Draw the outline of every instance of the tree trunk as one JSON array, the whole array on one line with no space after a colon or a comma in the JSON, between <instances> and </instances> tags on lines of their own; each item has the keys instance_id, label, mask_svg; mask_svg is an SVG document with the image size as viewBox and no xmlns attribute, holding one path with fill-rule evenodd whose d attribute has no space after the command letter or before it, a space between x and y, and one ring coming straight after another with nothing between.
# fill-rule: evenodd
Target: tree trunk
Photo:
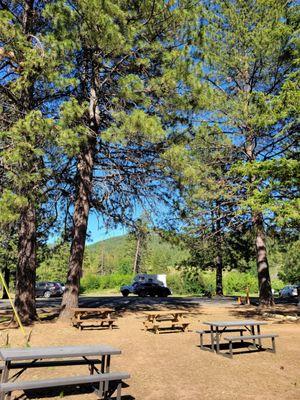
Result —
<instances>
[{"instance_id":1,"label":"tree trunk","mask_svg":"<svg viewBox=\"0 0 300 400\"><path fill-rule=\"evenodd\" d=\"M140 255L141 240L139 235L137 239L136 251L134 261L134 265L133 270L134 274L138 274L140 271L141 253Z\"/></svg>"},{"instance_id":2,"label":"tree trunk","mask_svg":"<svg viewBox=\"0 0 300 400\"><path fill-rule=\"evenodd\" d=\"M16 286L15 305L18 313L21 319L24 324L29 324L36 320L37 315L36 312L35 287L36 275L36 223L35 208L33 204L30 204L22 213L20 223L18 252L18 261L16 279Z\"/></svg>"},{"instance_id":3,"label":"tree trunk","mask_svg":"<svg viewBox=\"0 0 300 400\"><path fill-rule=\"evenodd\" d=\"M92 187L94 160L97 142L96 137L100 121L99 108L98 110L96 91L93 86L90 91L89 118L90 131L95 133L90 137L82 149L81 153L78 158L77 173L77 183L78 181L77 196L73 218L73 235L69 261L69 268L67 278L66 287L62 300L60 316L61 319L69 319L73 316L72 308L78 307L78 301L80 285L80 280L82 276L82 269L85 245L89 212L90 208L90 196Z\"/></svg>"},{"instance_id":4,"label":"tree trunk","mask_svg":"<svg viewBox=\"0 0 300 400\"><path fill-rule=\"evenodd\" d=\"M264 228L263 223L263 214L260 212L254 213L252 215L253 224L255 232L256 238L256 257L258 277L259 293L259 305L262 307L272 306L275 304L272 292L268 261L267 256L266 244L266 240ZM248 161L252 163L255 159L255 136L250 135L247 143L246 149L246 153L248 157ZM257 179L253 175L250 179L251 184Z\"/></svg>"},{"instance_id":5,"label":"tree trunk","mask_svg":"<svg viewBox=\"0 0 300 400\"><path fill-rule=\"evenodd\" d=\"M217 202L217 209L216 230L216 241L217 247L216 268L216 294L220 296L223 296L223 288L222 273L223 269L222 248L222 243L221 222L221 211L219 202Z\"/></svg>"},{"instance_id":6,"label":"tree trunk","mask_svg":"<svg viewBox=\"0 0 300 400\"><path fill-rule=\"evenodd\" d=\"M90 195L92 183L92 179L94 159L95 144L94 140L90 140L88 144L80 156L80 158L77 169L79 186L78 191L73 218L73 237L70 254L69 263L69 268L67 277L66 288L62 300L60 318L64 319L72 317L72 308L78 307L78 300L80 284L80 279L82 275L82 268L87 230L88 219L90 207Z\"/></svg>"},{"instance_id":7,"label":"tree trunk","mask_svg":"<svg viewBox=\"0 0 300 400\"><path fill-rule=\"evenodd\" d=\"M272 292L271 281L269 272L269 268L267 256L266 245L266 241L264 229L263 224L263 217L260 212L253 217L256 237L256 249L257 269L258 273L259 295L259 305L263 307L270 306L274 306L274 300Z\"/></svg>"},{"instance_id":8,"label":"tree trunk","mask_svg":"<svg viewBox=\"0 0 300 400\"><path fill-rule=\"evenodd\" d=\"M216 295L223 296L223 285L222 278L223 266L223 262L222 257L220 252L217 256L216 263Z\"/></svg>"},{"instance_id":9,"label":"tree trunk","mask_svg":"<svg viewBox=\"0 0 300 400\"><path fill-rule=\"evenodd\" d=\"M4 276L3 277L7 287L9 289L10 274L10 270L7 265L6 265L3 270L4 274ZM3 286L2 300L3 299L8 299L8 295L6 291Z\"/></svg>"}]
</instances>

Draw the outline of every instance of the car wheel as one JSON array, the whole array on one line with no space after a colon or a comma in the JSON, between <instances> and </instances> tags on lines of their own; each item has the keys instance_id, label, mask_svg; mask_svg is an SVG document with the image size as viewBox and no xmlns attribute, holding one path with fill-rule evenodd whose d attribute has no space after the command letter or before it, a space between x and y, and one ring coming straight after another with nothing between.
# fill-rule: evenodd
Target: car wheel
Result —
<instances>
[{"instance_id":1,"label":"car wheel","mask_svg":"<svg viewBox=\"0 0 300 400\"><path fill-rule=\"evenodd\" d=\"M46 298L50 298L51 296L51 292L50 291L46 291L46 293L45 291L43 297Z\"/></svg>"},{"instance_id":2,"label":"car wheel","mask_svg":"<svg viewBox=\"0 0 300 400\"><path fill-rule=\"evenodd\" d=\"M123 296L124 297L128 297L129 293L129 291L127 290L125 290L121 292Z\"/></svg>"}]
</instances>

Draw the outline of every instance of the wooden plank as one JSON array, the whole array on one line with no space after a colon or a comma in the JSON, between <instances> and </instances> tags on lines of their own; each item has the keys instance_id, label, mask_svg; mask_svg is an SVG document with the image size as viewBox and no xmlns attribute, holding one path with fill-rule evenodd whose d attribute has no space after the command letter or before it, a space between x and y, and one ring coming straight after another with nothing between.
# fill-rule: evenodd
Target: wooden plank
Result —
<instances>
[{"instance_id":1,"label":"wooden plank","mask_svg":"<svg viewBox=\"0 0 300 400\"><path fill-rule=\"evenodd\" d=\"M171 310L167 311L145 311L144 314L150 316L157 316L161 315L162 316L178 314L177 315L189 314L189 312L188 311L178 310Z\"/></svg>"},{"instance_id":2,"label":"wooden plank","mask_svg":"<svg viewBox=\"0 0 300 400\"><path fill-rule=\"evenodd\" d=\"M76 313L103 313L114 312L115 310L111 308L107 308L101 307L103 308L72 308L72 311Z\"/></svg>"}]
</instances>

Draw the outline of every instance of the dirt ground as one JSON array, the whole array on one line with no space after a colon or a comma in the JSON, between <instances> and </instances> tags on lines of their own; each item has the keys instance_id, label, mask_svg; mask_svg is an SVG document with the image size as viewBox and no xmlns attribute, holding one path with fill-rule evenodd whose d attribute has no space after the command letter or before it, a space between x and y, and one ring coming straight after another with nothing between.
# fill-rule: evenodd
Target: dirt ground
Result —
<instances>
[{"instance_id":1,"label":"dirt ground","mask_svg":"<svg viewBox=\"0 0 300 400\"><path fill-rule=\"evenodd\" d=\"M203 400L207 399L214 400L253 399L257 400L300 399L300 323L296 321L281 320L279 316L275 318L266 314L260 315L255 307L230 304L198 304L188 308L190 324L189 332L176 332L157 335L144 330L142 322L145 317L142 310L123 310L118 313L117 328L110 330L104 329L86 329L80 331L68 324L53 321L38 323L33 327L30 346L49 346L91 344L106 344L121 349L122 355L112 357L111 371L127 371L132 375L122 390L122 400L178 400ZM247 351L230 359L199 349L199 337L194 331L204 326L200 323L206 320L228 320L254 318L268 321L268 325L262 327L262 333L276 333L280 336L276 340L277 353ZM25 394L15 392L13 399L33 398L79 400L97 399L96 395L88 387L69 391ZM77 373L87 373L87 366L77 367L53 367L29 370L22 376L32 379L51 377L59 377ZM9 332L9 347L21 347L24 343L19 329L1 330L1 341L6 340L6 332ZM277 306L277 313L295 315L298 309L294 306ZM168 309L163 305L159 309ZM270 345L267 340L264 345ZM26 328L28 333L31 328Z\"/></svg>"}]
</instances>

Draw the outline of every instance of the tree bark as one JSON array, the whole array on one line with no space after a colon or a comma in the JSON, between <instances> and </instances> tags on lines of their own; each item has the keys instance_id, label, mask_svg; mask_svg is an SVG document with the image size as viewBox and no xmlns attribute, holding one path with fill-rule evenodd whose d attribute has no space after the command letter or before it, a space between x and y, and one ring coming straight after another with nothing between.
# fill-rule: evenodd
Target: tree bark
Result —
<instances>
[{"instance_id":1,"label":"tree bark","mask_svg":"<svg viewBox=\"0 0 300 400\"><path fill-rule=\"evenodd\" d=\"M140 271L141 254L140 253L141 243L141 239L139 235L137 239L137 240L135 256L134 261L134 265L133 270L134 274L138 274Z\"/></svg>"},{"instance_id":2,"label":"tree bark","mask_svg":"<svg viewBox=\"0 0 300 400\"><path fill-rule=\"evenodd\" d=\"M217 210L216 231L217 256L216 259L216 294L220 296L223 296L223 283L222 276L223 268L222 247L222 243L221 222L221 213L220 206L219 202L217 202L217 206L218 206Z\"/></svg>"},{"instance_id":3,"label":"tree bark","mask_svg":"<svg viewBox=\"0 0 300 400\"><path fill-rule=\"evenodd\" d=\"M10 270L7 265L6 265L3 270L4 274L4 276L3 277L7 287L9 289L10 274ZM3 299L8 299L8 295L6 291L3 286L2 300Z\"/></svg>"},{"instance_id":4,"label":"tree bark","mask_svg":"<svg viewBox=\"0 0 300 400\"><path fill-rule=\"evenodd\" d=\"M256 239L256 250L257 270L258 274L259 296L259 305L263 307L272 306L274 305L274 300L272 292L271 281L269 271L268 259L267 258L266 241L265 234L263 224L263 217L261 213L257 213L253 219L255 229Z\"/></svg>"},{"instance_id":5,"label":"tree bark","mask_svg":"<svg viewBox=\"0 0 300 400\"><path fill-rule=\"evenodd\" d=\"M73 218L73 237L70 254L69 263L69 268L67 277L66 288L62 300L60 318L64 319L72 317L72 308L78 307L78 300L80 285L80 279L82 275L82 268L87 230L88 219L90 207L90 194L91 190L94 160L94 140L90 140L88 144L82 152L79 158L79 162L77 168L79 185Z\"/></svg>"},{"instance_id":6,"label":"tree bark","mask_svg":"<svg viewBox=\"0 0 300 400\"><path fill-rule=\"evenodd\" d=\"M263 224L263 216L262 212L253 212L252 215L253 226L254 226L256 240L255 241L256 255L257 271L258 275L259 295L259 306L264 307L272 306L275 304L272 292L271 281L269 271L269 266L267 257L266 242L265 232ZM248 162L253 162L255 159L255 135L249 135L248 141L246 147L246 153L248 158ZM251 185L257 179L254 175L250 180Z\"/></svg>"},{"instance_id":7,"label":"tree bark","mask_svg":"<svg viewBox=\"0 0 300 400\"><path fill-rule=\"evenodd\" d=\"M216 264L216 295L223 296L223 285L222 278L223 266L223 262L221 254L220 253L217 255Z\"/></svg>"},{"instance_id":8,"label":"tree bark","mask_svg":"<svg viewBox=\"0 0 300 400\"><path fill-rule=\"evenodd\" d=\"M20 224L18 250L18 262L16 278L16 284L15 305L21 320L24 324L30 324L37 318L36 309L35 292L36 270L36 216L35 207L33 204L29 204L27 208L23 210L21 217Z\"/></svg>"},{"instance_id":9,"label":"tree bark","mask_svg":"<svg viewBox=\"0 0 300 400\"><path fill-rule=\"evenodd\" d=\"M65 291L63 295L61 306L60 319L69 319L73 316L72 308L78 307L78 303L80 284L80 280L82 276L82 269L87 229L88 219L90 208L90 198L92 187L93 176L94 158L97 144L96 137L100 121L99 110L97 104L96 90L92 87L90 93L89 116L89 121L90 131L95 133L91 136L83 147L78 159L77 172L77 183L78 181L77 196L73 217L73 234L69 262L69 267Z\"/></svg>"}]
</instances>

